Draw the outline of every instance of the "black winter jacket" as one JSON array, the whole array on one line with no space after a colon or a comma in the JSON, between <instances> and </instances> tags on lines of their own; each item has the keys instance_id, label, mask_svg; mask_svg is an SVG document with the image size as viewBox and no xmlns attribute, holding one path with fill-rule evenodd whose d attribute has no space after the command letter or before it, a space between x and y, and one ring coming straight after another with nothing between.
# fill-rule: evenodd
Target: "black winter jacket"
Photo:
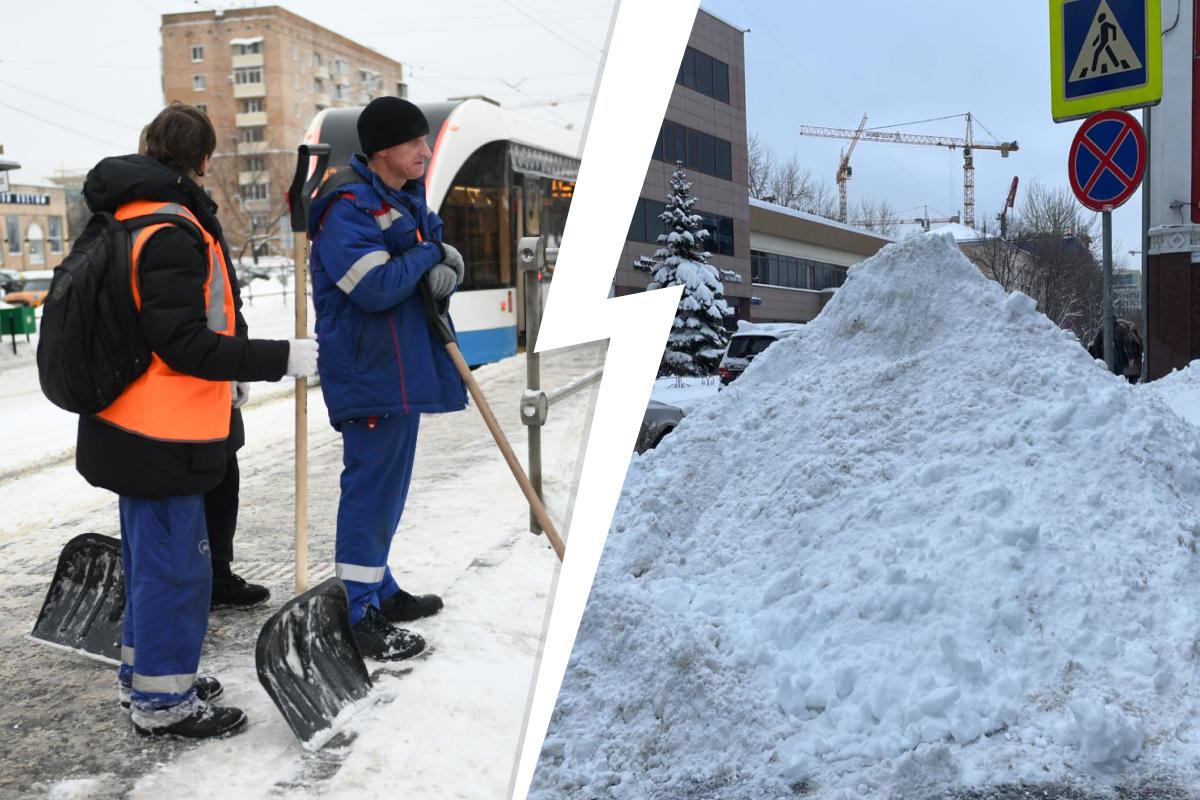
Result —
<instances>
[{"instance_id":1,"label":"black winter jacket","mask_svg":"<svg viewBox=\"0 0 1200 800\"><path fill-rule=\"evenodd\" d=\"M203 291L207 271L205 254L191 235L173 225L155 232L144 246L139 259L139 286L142 298L141 332L150 347L175 371L210 380L237 381L279 380L286 373L288 342L248 339L234 270L226 251L226 270L237 310L236 337L220 335L207 329ZM200 444L161 442L128 433L92 416L80 415L76 453L77 470L90 483L125 496L156 497L202 494L221 482L229 455L245 442L240 412L232 410L230 437L226 441ZM91 210L115 212L120 205L136 200L172 202L186 206L225 249L215 204L192 179L141 154L104 159L88 174L83 192Z\"/></svg>"}]
</instances>

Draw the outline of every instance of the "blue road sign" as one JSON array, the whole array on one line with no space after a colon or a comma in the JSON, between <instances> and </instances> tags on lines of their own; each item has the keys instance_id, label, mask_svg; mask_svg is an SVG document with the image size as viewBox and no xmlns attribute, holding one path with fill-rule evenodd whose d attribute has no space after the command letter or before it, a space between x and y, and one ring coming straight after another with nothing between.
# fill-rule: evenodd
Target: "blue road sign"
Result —
<instances>
[{"instance_id":1,"label":"blue road sign","mask_svg":"<svg viewBox=\"0 0 1200 800\"><path fill-rule=\"evenodd\" d=\"M1088 118L1076 133L1069 152L1068 167L1071 186L1081 203L1094 211L1110 211L1125 202L1137 189L1145 169L1147 148L1143 132L1137 121L1126 112L1113 110L1098 113Z\"/></svg>"},{"instance_id":2,"label":"blue road sign","mask_svg":"<svg viewBox=\"0 0 1200 800\"><path fill-rule=\"evenodd\" d=\"M1140 107L1157 103L1161 97L1161 49L1159 0L1050 0L1052 117L1057 121L1079 118L1099 110Z\"/></svg>"},{"instance_id":3,"label":"blue road sign","mask_svg":"<svg viewBox=\"0 0 1200 800\"><path fill-rule=\"evenodd\" d=\"M1068 100L1088 95L1120 90L1143 85L1147 80L1146 25L1144 0L1078 0L1064 6L1064 38L1067 73L1065 96Z\"/></svg>"}]
</instances>

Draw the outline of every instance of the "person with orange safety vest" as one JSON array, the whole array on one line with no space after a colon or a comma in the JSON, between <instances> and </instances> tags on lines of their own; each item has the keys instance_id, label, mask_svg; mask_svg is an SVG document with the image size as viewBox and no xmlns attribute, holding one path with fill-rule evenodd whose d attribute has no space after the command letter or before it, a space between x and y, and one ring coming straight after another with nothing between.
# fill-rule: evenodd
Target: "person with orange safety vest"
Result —
<instances>
[{"instance_id":1,"label":"person with orange safety vest","mask_svg":"<svg viewBox=\"0 0 1200 800\"><path fill-rule=\"evenodd\" d=\"M222 688L215 679L196 675L206 629L212 589L212 567L205 519L204 494L219 484L224 476L235 382L312 376L316 371L315 340L274 341L239 338L236 285L213 202L197 182L206 174L216 142L215 131L204 112L175 102L157 115L147 128L145 153L104 159L88 174L83 191L90 208L126 219L148 214L175 214L180 222L150 225L135 232L132 242L132 293L139 312L141 334L152 351L151 365L108 407L94 416L80 415L76 455L77 469L89 483L118 493L126 596L119 689L138 735L204 738L230 735L243 727L247 719L241 709L212 705ZM202 245L189 226L199 230Z\"/></svg>"}]
</instances>

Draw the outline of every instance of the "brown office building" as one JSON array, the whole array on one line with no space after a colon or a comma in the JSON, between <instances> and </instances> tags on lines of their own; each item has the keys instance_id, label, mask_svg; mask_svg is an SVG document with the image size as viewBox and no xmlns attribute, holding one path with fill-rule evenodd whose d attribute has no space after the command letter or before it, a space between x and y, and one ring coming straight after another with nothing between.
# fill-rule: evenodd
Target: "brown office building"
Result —
<instances>
[{"instance_id":1,"label":"brown office building","mask_svg":"<svg viewBox=\"0 0 1200 800\"><path fill-rule=\"evenodd\" d=\"M744 45L746 31L702 9L698 12L615 276L614 295L643 291L651 278L645 260L657 250L656 240L664 225L659 219L677 159L683 161L697 201L693 210L705 219L711 263L723 271L725 295L735 316L726 323L732 329L736 320L806 322L816 316L843 282L848 267L875 253L891 239L862 229L749 197Z\"/></svg>"},{"instance_id":2,"label":"brown office building","mask_svg":"<svg viewBox=\"0 0 1200 800\"><path fill-rule=\"evenodd\" d=\"M699 10L645 180L615 278L614 294L622 295L645 290L650 273L634 266L637 259L654 254L657 236L664 228L656 216L663 211L676 160L683 161L697 202L692 211L703 216L710 236L707 246L714 266L737 273L742 282L725 280L725 296L739 317L749 317L750 289L750 235L747 179L747 142L743 37L745 32L706 11Z\"/></svg>"},{"instance_id":3,"label":"brown office building","mask_svg":"<svg viewBox=\"0 0 1200 800\"><path fill-rule=\"evenodd\" d=\"M218 144L206 185L221 208L220 214L232 255L250 257L253 245L259 254L287 254L291 249L284 195L295 167L296 149L315 114L324 108L363 105L379 95L406 95L402 64L277 6L168 14L162 16L162 66L164 101L177 100L204 108L216 128Z\"/></svg>"}]
</instances>

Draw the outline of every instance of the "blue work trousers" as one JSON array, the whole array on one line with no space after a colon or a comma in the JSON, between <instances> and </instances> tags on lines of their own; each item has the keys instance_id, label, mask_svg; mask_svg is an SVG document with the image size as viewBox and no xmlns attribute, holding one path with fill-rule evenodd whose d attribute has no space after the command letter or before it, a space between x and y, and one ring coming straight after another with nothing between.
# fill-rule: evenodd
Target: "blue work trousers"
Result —
<instances>
[{"instance_id":1,"label":"blue work trousers","mask_svg":"<svg viewBox=\"0 0 1200 800\"><path fill-rule=\"evenodd\" d=\"M120 681L132 687L131 703L144 710L166 709L191 697L207 626L212 587L212 570L202 494L154 499L121 496L119 502L125 594Z\"/></svg>"},{"instance_id":2,"label":"blue work trousers","mask_svg":"<svg viewBox=\"0 0 1200 800\"><path fill-rule=\"evenodd\" d=\"M336 539L336 574L345 584L349 599L351 625L359 621L369 605L379 606L379 601L395 594L400 588L392 577L387 561L393 537L403 512L412 474L420 415L412 414L345 421L341 426L344 468L341 477L341 495L338 509Z\"/></svg>"}]
</instances>

